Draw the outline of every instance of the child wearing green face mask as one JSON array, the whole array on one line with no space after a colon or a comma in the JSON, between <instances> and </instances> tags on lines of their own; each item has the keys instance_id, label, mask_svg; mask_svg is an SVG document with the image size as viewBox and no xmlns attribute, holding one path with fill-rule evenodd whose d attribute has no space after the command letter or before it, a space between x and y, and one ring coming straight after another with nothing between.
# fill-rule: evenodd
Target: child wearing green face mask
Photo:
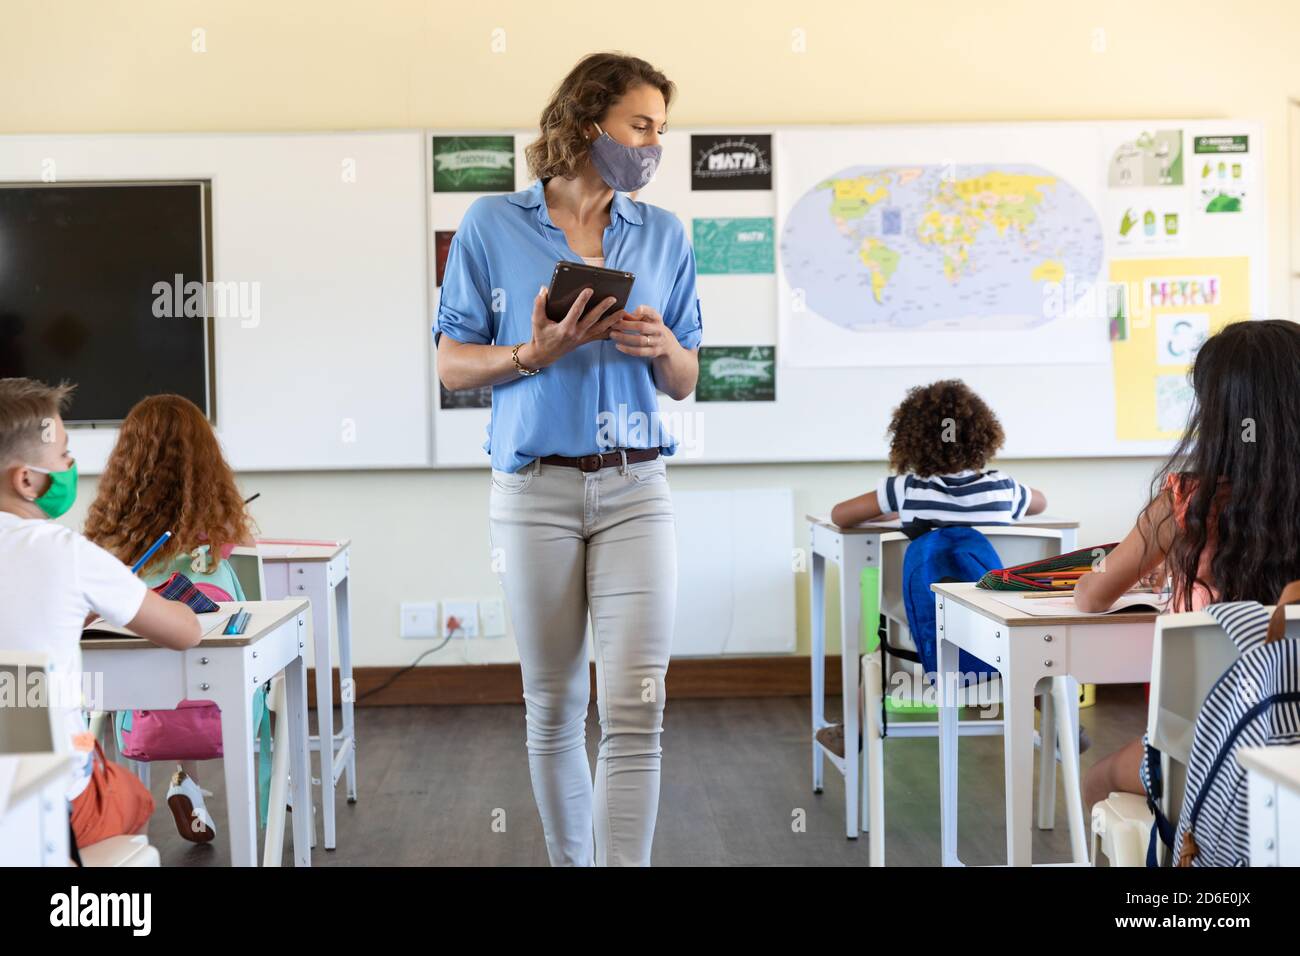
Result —
<instances>
[{"instance_id":1,"label":"child wearing green face mask","mask_svg":"<svg viewBox=\"0 0 1300 956\"><path fill-rule=\"evenodd\" d=\"M62 417L72 391L68 385L54 387L26 378L0 378L0 581L5 581L5 606L0 618L0 649L42 653L46 657L51 706L60 711L76 757L67 788L73 833L79 847L117 835L142 832L154 807L151 795L135 777L108 761L88 732L81 700L61 699L60 688L94 686L81 680L80 636L86 621L97 615L163 647L182 650L199 644L202 629L192 611L182 603L167 601L151 591L117 558L77 533L49 519L65 515L75 500L77 475Z\"/></svg>"}]
</instances>

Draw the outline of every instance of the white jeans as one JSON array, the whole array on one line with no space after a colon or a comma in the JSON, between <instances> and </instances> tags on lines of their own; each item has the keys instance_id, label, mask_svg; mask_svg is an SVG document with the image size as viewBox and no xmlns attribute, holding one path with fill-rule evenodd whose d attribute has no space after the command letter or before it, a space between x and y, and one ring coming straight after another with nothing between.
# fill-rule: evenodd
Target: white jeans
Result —
<instances>
[{"instance_id":1,"label":"white jeans","mask_svg":"<svg viewBox=\"0 0 1300 956\"><path fill-rule=\"evenodd\" d=\"M493 471L489 522L494 561L502 580L515 631L522 666L530 773L552 865L649 865L659 797L664 680L670 652L676 600L676 548L673 513L663 457L650 461L586 473L572 467L531 463L517 473ZM585 748L585 723L591 694L585 628L589 609L593 636L601 733L594 786Z\"/></svg>"}]
</instances>

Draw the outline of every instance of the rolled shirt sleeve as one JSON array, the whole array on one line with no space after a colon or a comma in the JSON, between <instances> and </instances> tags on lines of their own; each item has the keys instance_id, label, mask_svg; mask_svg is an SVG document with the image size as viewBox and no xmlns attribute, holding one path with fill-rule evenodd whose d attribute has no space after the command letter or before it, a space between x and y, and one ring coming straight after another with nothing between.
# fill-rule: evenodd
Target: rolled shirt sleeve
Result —
<instances>
[{"instance_id":1,"label":"rolled shirt sleeve","mask_svg":"<svg viewBox=\"0 0 1300 956\"><path fill-rule=\"evenodd\" d=\"M453 237L450 245L440 292L438 309L434 328L435 342L443 332L459 342L470 344L492 344L496 335L496 316L492 309L493 297L480 244L476 240L471 216L467 212L466 219Z\"/></svg>"},{"instance_id":2,"label":"rolled shirt sleeve","mask_svg":"<svg viewBox=\"0 0 1300 956\"><path fill-rule=\"evenodd\" d=\"M696 280L696 262L692 246L685 233L685 228L681 227L682 252L663 313L664 323L674 334L683 347L693 350L699 346L702 338L702 319Z\"/></svg>"}]
</instances>

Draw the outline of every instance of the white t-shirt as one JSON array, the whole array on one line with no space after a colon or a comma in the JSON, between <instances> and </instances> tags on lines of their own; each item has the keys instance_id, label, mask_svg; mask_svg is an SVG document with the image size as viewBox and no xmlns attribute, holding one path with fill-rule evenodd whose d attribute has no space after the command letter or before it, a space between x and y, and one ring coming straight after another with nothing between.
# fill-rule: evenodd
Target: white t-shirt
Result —
<instances>
[{"instance_id":1,"label":"white t-shirt","mask_svg":"<svg viewBox=\"0 0 1300 956\"><path fill-rule=\"evenodd\" d=\"M602 267L604 266L605 259L603 255L602 256L590 257L584 256L582 257L585 263L591 266Z\"/></svg>"},{"instance_id":2,"label":"white t-shirt","mask_svg":"<svg viewBox=\"0 0 1300 956\"><path fill-rule=\"evenodd\" d=\"M67 795L70 800L84 791L90 777L92 753L85 740L87 729L80 699L68 700L64 688L95 687L92 678L83 683L80 639L86 617L93 610L112 625L123 626L137 615L146 595L146 584L113 555L70 529L47 519L24 519L8 512L0 512L0 622L0 650L36 651L48 655L52 681L47 687L51 703L66 710L66 725L83 760Z\"/></svg>"}]
</instances>

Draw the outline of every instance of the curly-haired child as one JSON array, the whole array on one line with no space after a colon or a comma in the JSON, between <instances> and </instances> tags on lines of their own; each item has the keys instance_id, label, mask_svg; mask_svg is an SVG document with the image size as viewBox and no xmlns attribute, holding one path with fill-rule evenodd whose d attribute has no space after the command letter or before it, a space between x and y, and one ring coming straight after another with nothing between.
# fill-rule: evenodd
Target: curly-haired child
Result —
<instances>
[{"instance_id":1,"label":"curly-haired child","mask_svg":"<svg viewBox=\"0 0 1300 956\"><path fill-rule=\"evenodd\" d=\"M135 560L167 530L173 535L140 572L146 583L153 587L178 571L196 582L225 592L231 600L244 601L243 590L227 560L235 547L254 545L254 531L232 471L225 459L213 429L202 411L187 398L165 394L146 397L129 411L103 473L85 523L85 537L127 562ZM181 836L194 843L208 843L216 831L196 778L197 762L185 759L172 778L167 799ZM155 717L165 720L166 711L154 711Z\"/></svg>"},{"instance_id":2,"label":"curly-haired child","mask_svg":"<svg viewBox=\"0 0 1300 956\"><path fill-rule=\"evenodd\" d=\"M910 531L948 525L1003 525L1046 510L1045 495L1018 482L999 470L986 470L986 464L1004 444L1004 432L994 412L961 380L950 379L911 388L901 404L894 410L889 427L891 438L889 462L893 474L881 479L875 491L836 504L830 515L837 526L852 526L886 514L897 513L904 528Z\"/></svg>"},{"instance_id":3,"label":"curly-haired child","mask_svg":"<svg viewBox=\"0 0 1300 956\"><path fill-rule=\"evenodd\" d=\"M1045 495L986 465L1004 443L1004 432L995 414L980 397L961 380L951 379L911 388L893 413L888 430L891 437L889 462L892 474L882 478L874 491L837 503L830 514L834 524L847 527L896 513L905 532L914 538L937 526L1005 525L1046 510ZM816 737L838 755L843 756L843 725L835 724L819 729ZM1089 742L1081 727L1080 749L1086 749Z\"/></svg>"}]
</instances>

